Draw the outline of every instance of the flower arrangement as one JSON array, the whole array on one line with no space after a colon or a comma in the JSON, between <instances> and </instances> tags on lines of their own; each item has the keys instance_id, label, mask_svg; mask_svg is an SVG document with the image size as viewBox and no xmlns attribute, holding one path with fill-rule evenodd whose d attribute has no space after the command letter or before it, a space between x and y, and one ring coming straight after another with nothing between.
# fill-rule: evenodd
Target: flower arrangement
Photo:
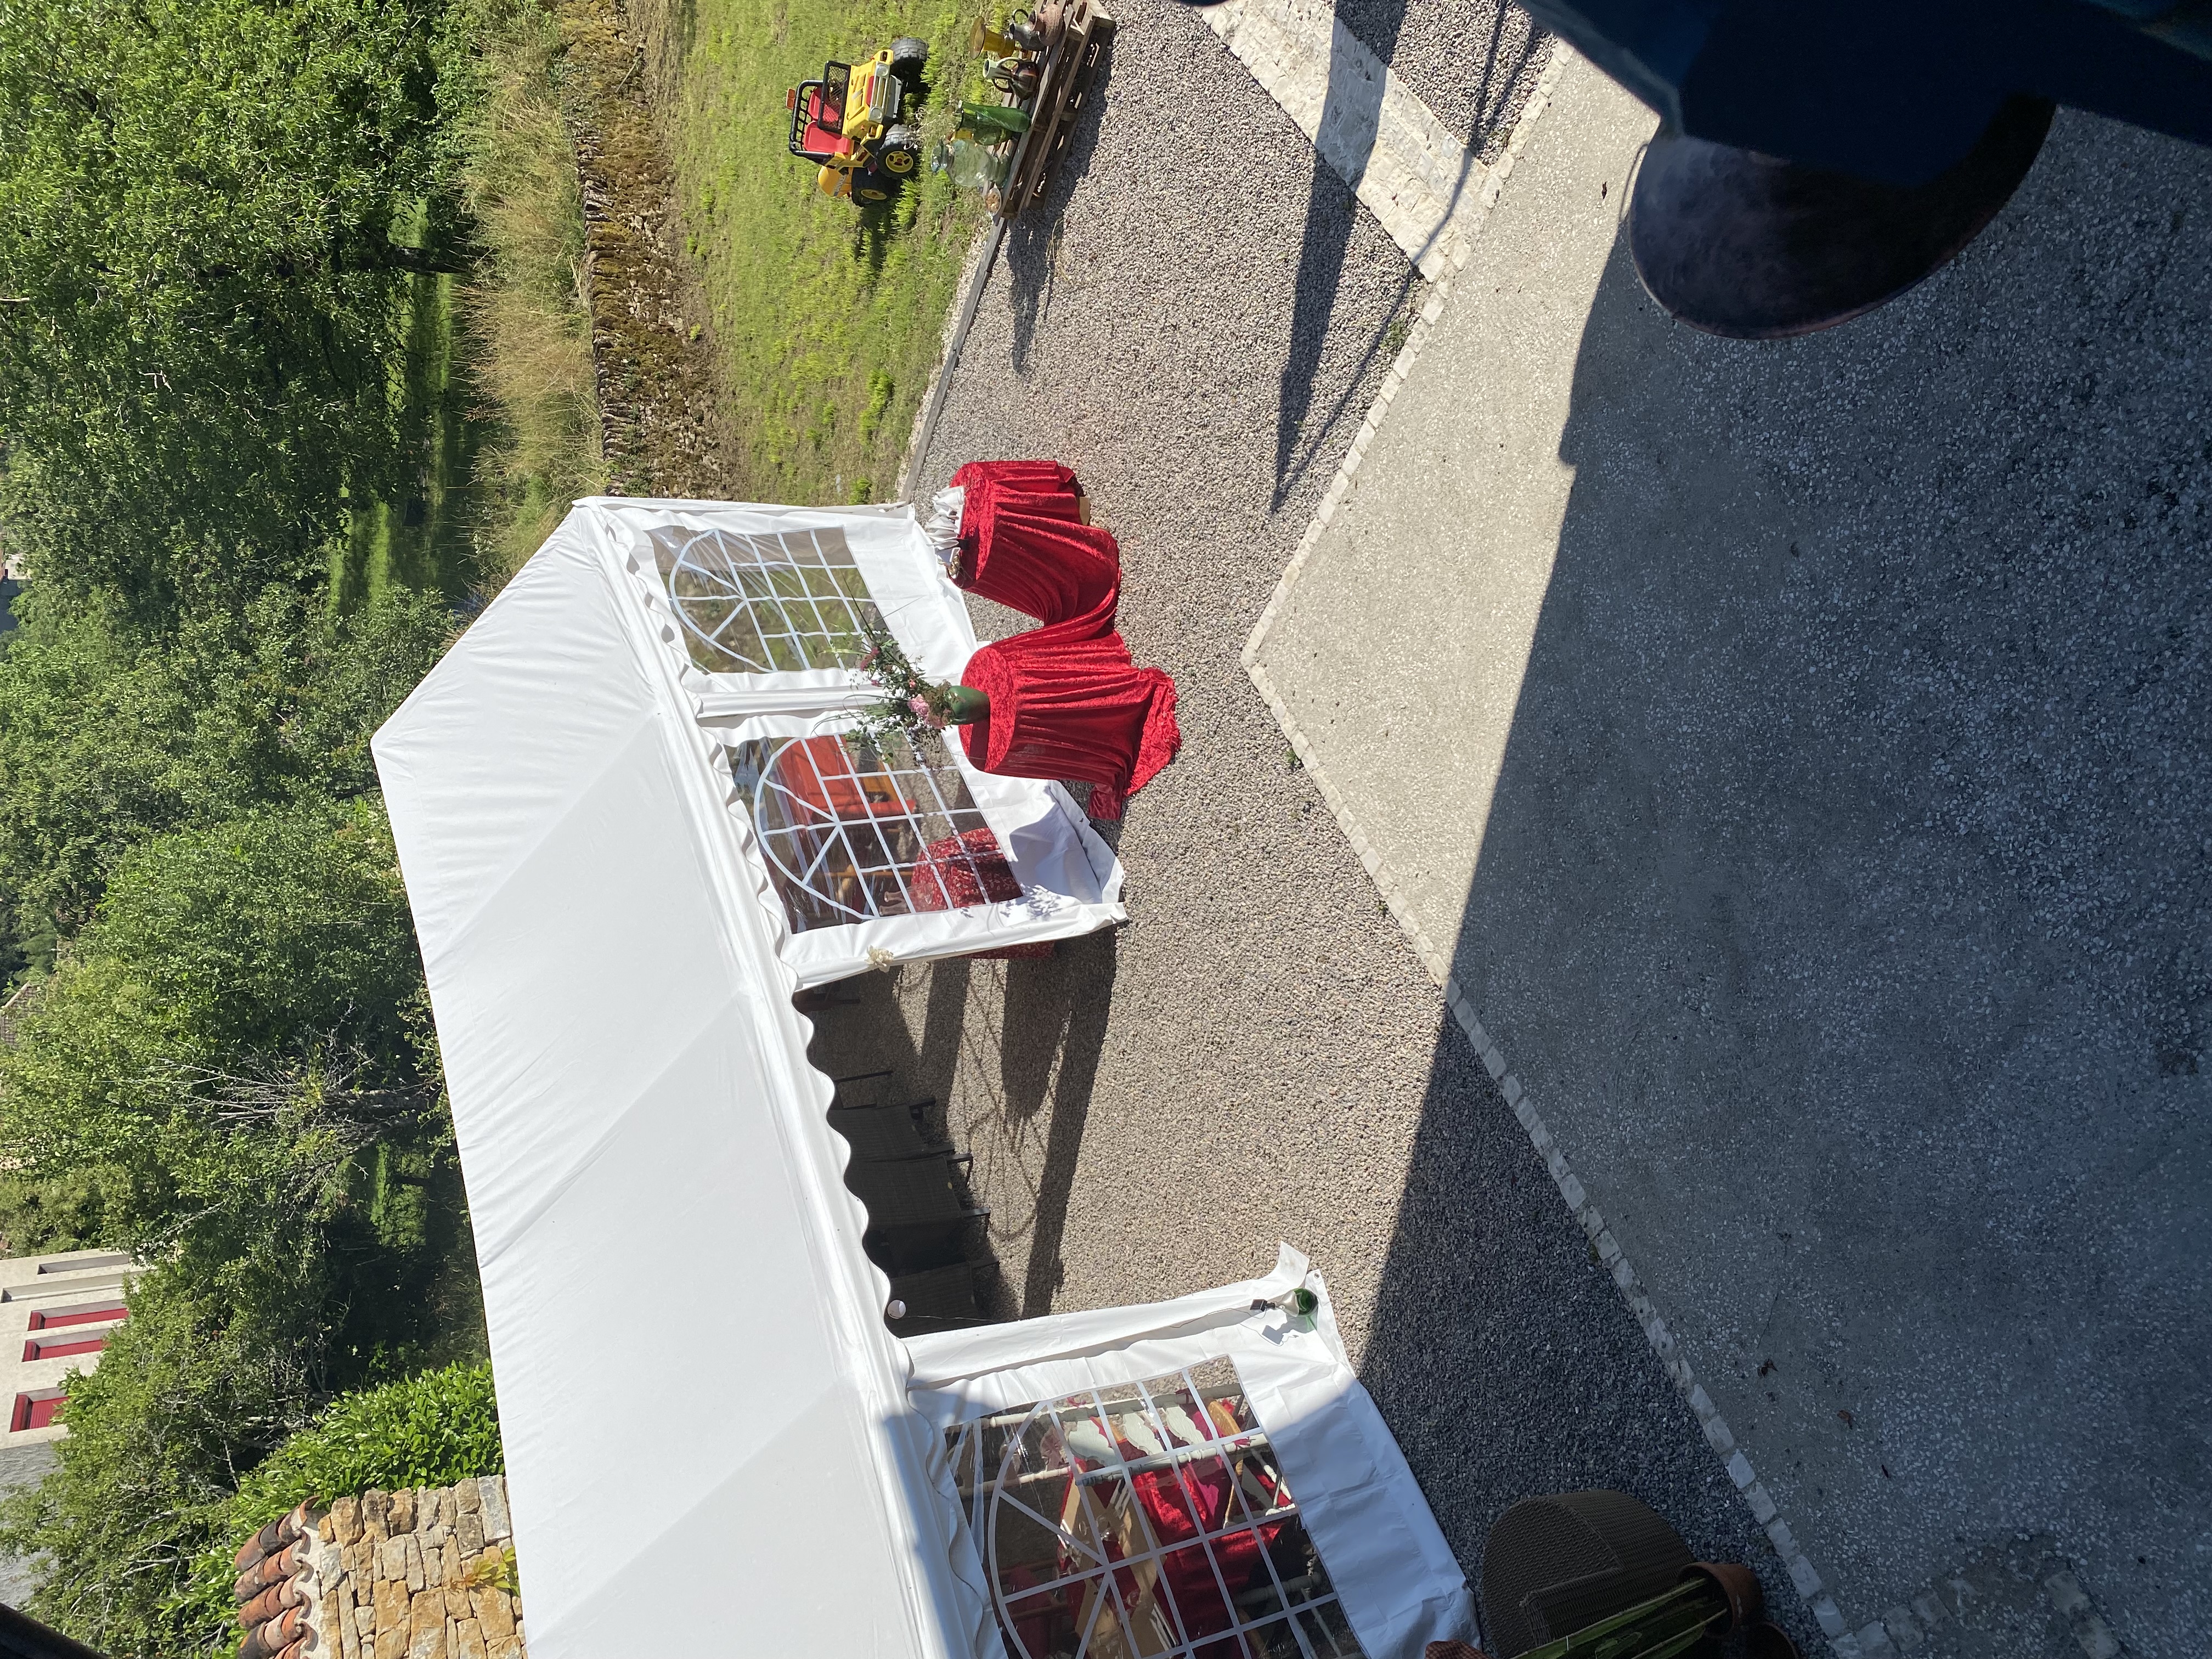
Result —
<instances>
[{"instance_id":1,"label":"flower arrangement","mask_svg":"<svg viewBox=\"0 0 2212 1659\"><path fill-rule=\"evenodd\" d=\"M878 623L869 620L861 625L866 648L858 665L861 674L891 695L888 700L863 714L853 733L865 746L872 747L884 737L896 734L911 740L921 732L941 732L945 727L973 720L981 710L981 695L968 688L929 679L913 663L893 635Z\"/></svg>"}]
</instances>

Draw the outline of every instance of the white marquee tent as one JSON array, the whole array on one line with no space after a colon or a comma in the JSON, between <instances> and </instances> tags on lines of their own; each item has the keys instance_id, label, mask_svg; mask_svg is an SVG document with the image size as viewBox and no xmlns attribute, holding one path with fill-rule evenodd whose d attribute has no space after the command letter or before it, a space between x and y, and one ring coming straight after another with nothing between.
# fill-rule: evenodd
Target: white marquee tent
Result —
<instances>
[{"instance_id":1,"label":"white marquee tent","mask_svg":"<svg viewBox=\"0 0 2212 1659\"><path fill-rule=\"evenodd\" d=\"M1059 787L975 774L954 754L856 757L836 735L865 689L842 664L861 617L879 615L927 669L954 678L975 641L908 509L804 510L724 503L586 501L378 734L375 747L428 975L476 1232L535 1659L625 1659L640 1653L986 1659L1057 1651L1417 1658L1425 1640L1474 1633L1466 1584L1383 1424L1344 1361L1320 1279L1289 1249L1267 1279L1165 1303L900 1340L884 1323L887 1283L861 1249L866 1216L841 1180L848 1150L825 1119L832 1085L810 1066L793 991L881 963L1071 935L1120 920L1118 867ZM1319 1299L1304 1317L1286 1300L1301 1287Z\"/></svg>"}]
</instances>

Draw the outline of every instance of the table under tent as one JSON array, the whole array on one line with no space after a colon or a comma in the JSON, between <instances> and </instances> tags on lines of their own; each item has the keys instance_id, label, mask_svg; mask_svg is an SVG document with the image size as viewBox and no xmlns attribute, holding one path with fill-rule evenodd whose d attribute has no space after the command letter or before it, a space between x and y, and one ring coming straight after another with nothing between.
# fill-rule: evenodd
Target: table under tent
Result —
<instances>
[{"instance_id":1,"label":"table under tent","mask_svg":"<svg viewBox=\"0 0 2212 1659\"><path fill-rule=\"evenodd\" d=\"M1388 1430L1345 1360L1322 1279L1289 1247L1263 1278L1159 1304L898 1337L884 1321L890 1286L862 1249L869 1217L841 1181L848 1156L794 994L882 964L1067 938L1121 921L1120 867L1060 786L977 772L953 743L849 742L854 710L875 696L852 670L866 625L883 625L928 671L955 678L976 644L963 607L911 512L599 499L582 502L380 732L374 744L428 973L471 1205L535 1659L626 1659L639 1653L1046 1659L1161 1656L1417 1659L1429 1641L1474 1636L1468 1589Z\"/></svg>"}]
</instances>

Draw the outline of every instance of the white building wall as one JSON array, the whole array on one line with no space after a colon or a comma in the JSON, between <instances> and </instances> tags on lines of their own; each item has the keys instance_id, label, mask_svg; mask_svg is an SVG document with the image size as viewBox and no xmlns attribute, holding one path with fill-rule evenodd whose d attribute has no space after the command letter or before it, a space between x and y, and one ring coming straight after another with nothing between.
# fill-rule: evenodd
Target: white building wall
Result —
<instances>
[{"instance_id":1,"label":"white building wall","mask_svg":"<svg viewBox=\"0 0 2212 1659\"><path fill-rule=\"evenodd\" d=\"M65 1431L60 1425L17 1430L24 1403L62 1395L69 1373L96 1369L98 1352L27 1358L34 1342L52 1346L104 1338L121 1322L125 1288L139 1268L127 1254L88 1250L0 1260L0 1450L60 1438ZM73 1322L58 1325L52 1321L66 1318Z\"/></svg>"}]
</instances>

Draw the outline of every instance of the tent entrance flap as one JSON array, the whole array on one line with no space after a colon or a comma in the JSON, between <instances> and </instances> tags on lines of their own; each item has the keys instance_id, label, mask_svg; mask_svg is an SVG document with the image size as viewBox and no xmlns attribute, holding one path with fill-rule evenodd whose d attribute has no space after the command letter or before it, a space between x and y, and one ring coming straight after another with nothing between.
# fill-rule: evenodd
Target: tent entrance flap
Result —
<instances>
[{"instance_id":1,"label":"tent entrance flap","mask_svg":"<svg viewBox=\"0 0 2212 1659\"><path fill-rule=\"evenodd\" d=\"M989 1603L1003 1652L1029 1659L1074 1651L1143 1653L1181 1659L1245 1653L1267 1659L1417 1659L1429 1641L1475 1639L1475 1615L1465 1581L1394 1440L1345 1359L1321 1278L1288 1246L1269 1277L1150 1308L1115 1309L911 1339L915 1408L935 1427L933 1469L943 1500L957 1510L953 1571ZM1287 1311L1285 1292L1303 1286L1319 1298L1310 1318Z\"/></svg>"}]
</instances>

